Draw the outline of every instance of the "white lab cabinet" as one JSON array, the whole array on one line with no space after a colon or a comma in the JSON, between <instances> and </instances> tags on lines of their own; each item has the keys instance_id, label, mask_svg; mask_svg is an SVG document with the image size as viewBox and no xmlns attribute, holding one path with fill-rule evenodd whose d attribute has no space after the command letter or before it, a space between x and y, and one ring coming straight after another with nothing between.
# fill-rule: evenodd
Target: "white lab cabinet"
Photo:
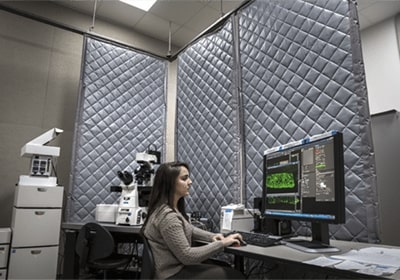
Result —
<instances>
[{"instance_id":1,"label":"white lab cabinet","mask_svg":"<svg viewBox=\"0 0 400 280\"><path fill-rule=\"evenodd\" d=\"M20 185L16 187L11 225L12 231L12 236L8 269L8 279L56 279L57 273L57 265L62 211L63 191L63 187L55 186L51 187L45 186L22 186Z\"/></svg>"},{"instance_id":2,"label":"white lab cabinet","mask_svg":"<svg viewBox=\"0 0 400 280\"><path fill-rule=\"evenodd\" d=\"M8 263L9 250L10 246L11 238L11 229L9 228L0 228L0 279L6 279Z\"/></svg>"},{"instance_id":3,"label":"white lab cabinet","mask_svg":"<svg viewBox=\"0 0 400 280\"><path fill-rule=\"evenodd\" d=\"M10 257L9 272L8 279L56 279L57 271L57 264L58 246L51 246L49 247L42 247L20 248L12 248Z\"/></svg>"},{"instance_id":4,"label":"white lab cabinet","mask_svg":"<svg viewBox=\"0 0 400 280\"><path fill-rule=\"evenodd\" d=\"M61 216L61 209L27 209L13 208L13 215L14 219L12 221L13 234L12 245L14 247L41 246L58 245L59 243Z\"/></svg>"},{"instance_id":5,"label":"white lab cabinet","mask_svg":"<svg viewBox=\"0 0 400 280\"><path fill-rule=\"evenodd\" d=\"M27 186L16 186L14 200L14 206L18 208L31 208L35 207L40 208L61 208L62 204L63 196L63 187L49 187Z\"/></svg>"},{"instance_id":6,"label":"white lab cabinet","mask_svg":"<svg viewBox=\"0 0 400 280\"><path fill-rule=\"evenodd\" d=\"M7 269L0 269L0 279L6 279Z\"/></svg>"}]
</instances>

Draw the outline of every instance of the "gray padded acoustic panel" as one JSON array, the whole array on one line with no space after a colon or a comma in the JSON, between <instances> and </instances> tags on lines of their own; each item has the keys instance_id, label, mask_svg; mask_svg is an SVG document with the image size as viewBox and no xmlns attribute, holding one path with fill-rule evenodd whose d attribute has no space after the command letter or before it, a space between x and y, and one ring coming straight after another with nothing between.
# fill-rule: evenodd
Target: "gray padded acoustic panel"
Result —
<instances>
[{"instance_id":1,"label":"gray padded acoustic panel","mask_svg":"<svg viewBox=\"0 0 400 280\"><path fill-rule=\"evenodd\" d=\"M165 114L166 62L162 60L140 52L113 44L86 37L82 66L80 99L75 129L74 150L71 175L71 185L68 197L67 221L80 221L89 220L94 218L96 204L103 203L118 203L119 193L110 193L110 187L120 183L116 172L120 170L133 171L137 166L135 160L136 152L145 152L149 145L154 145L163 152L165 123Z\"/></svg>"},{"instance_id":2,"label":"gray padded acoustic panel","mask_svg":"<svg viewBox=\"0 0 400 280\"><path fill-rule=\"evenodd\" d=\"M273 146L332 130L342 131L344 135L345 155L347 223L343 226L330 226L331 234L340 239L353 239L361 241L377 241L376 212L376 190L374 164L370 134L370 117L364 113L368 111L367 94L365 88L358 88L360 79L364 80L362 64L358 60L360 50L357 26L353 25L352 2L344 1L274 1L258 1L240 13L240 46L244 99L244 112L246 152L246 186L250 193L260 195L262 151Z\"/></svg>"},{"instance_id":3,"label":"gray padded acoustic panel","mask_svg":"<svg viewBox=\"0 0 400 280\"><path fill-rule=\"evenodd\" d=\"M178 63L177 136L177 158L182 161L188 162L192 168L191 173L193 184L188 202L188 211L198 211L209 216L213 220L215 228L219 228L219 222L220 206L237 201L239 196L238 189L239 174L238 157L237 106L233 93L233 51L231 25L229 21L219 32L207 36L201 39L187 49L179 57Z\"/></svg>"},{"instance_id":4,"label":"gray padded acoustic panel","mask_svg":"<svg viewBox=\"0 0 400 280\"><path fill-rule=\"evenodd\" d=\"M276 0L265 1L261 0L253 2L237 12L239 41L233 36L236 26L230 28L229 23L219 32L196 42L179 55L178 88L177 143L179 159L190 161L196 181L200 179L202 185L194 183L190 207L212 215L214 222L218 223L220 205L232 202L239 202L239 195L231 196L231 192L238 194L243 190L238 190L241 174L245 176L246 205L251 208L253 198L261 195L262 173L262 152L268 148L331 130L338 130L344 132L345 156L347 221L345 225L331 227L331 233L337 238L373 242L378 240L375 171L367 99L355 5L353 1L332 0L328 1ZM219 174L230 174L233 169L237 172L237 181L220 180ZM241 77L241 95L233 87L233 77ZM244 154L245 168L241 171L240 154ZM221 155L234 154L228 161ZM307 227L300 227L300 233L308 231ZM239 60L235 60L237 43ZM225 117L231 114L230 121ZM224 37L231 40L216 39ZM243 98L238 102L238 95Z\"/></svg>"}]
</instances>

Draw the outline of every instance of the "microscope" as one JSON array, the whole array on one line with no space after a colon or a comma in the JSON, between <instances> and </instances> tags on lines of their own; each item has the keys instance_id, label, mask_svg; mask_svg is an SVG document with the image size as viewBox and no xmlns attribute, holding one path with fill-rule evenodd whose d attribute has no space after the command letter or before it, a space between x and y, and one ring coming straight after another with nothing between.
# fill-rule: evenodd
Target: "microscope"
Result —
<instances>
[{"instance_id":1,"label":"microscope","mask_svg":"<svg viewBox=\"0 0 400 280\"><path fill-rule=\"evenodd\" d=\"M155 163L159 163L160 158L158 152L154 154L146 152L136 154L136 161L139 166L134 170L134 174L126 171L117 171L118 176L121 181L120 186L111 187L111 191L117 192L121 192L120 200L117 213L116 224L121 225L139 225L143 224L146 217L150 194L154 178L154 170L153 166Z\"/></svg>"}]
</instances>

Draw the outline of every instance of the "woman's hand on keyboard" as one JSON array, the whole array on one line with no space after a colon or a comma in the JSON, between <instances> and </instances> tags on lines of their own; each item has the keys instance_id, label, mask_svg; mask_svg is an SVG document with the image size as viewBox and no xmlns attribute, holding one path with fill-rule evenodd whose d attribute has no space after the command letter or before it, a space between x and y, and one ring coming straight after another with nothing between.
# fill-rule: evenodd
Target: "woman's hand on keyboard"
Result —
<instances>
[{"instance_id":1,"label":"woman's hand on keyboard","mask_svg":"<svg viewBox=\"0 0 400 280\"><path fill-rule=\"evenodd\" d=\"M221 241L222 241L225 247L230 246L235 246L235 245L239 246L243 243L243 239L241 235L238 233L232 233L234 234L229 234L229 235L225 237L223 235Z\"/></svg>"},{"instance_id":2,"label":"woman's hand on keyboard","mask_svg":"<svg viewBox=\"0 0 400 280\"><path fill-rule=\"evenodd\" d=\"M222 233L218 233L214 235L212 239L214 241L222 241L220 240L224 239L224 235Z\"/></svg>"}]
</instances>

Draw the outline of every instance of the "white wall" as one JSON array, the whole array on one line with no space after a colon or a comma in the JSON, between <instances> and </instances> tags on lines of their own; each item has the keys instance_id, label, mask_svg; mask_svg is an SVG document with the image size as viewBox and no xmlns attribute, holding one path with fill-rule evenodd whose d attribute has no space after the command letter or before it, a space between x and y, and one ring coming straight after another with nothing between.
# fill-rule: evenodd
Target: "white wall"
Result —
<instances>
[{"instance_id":1,"label":"white wall","mask_svg":"<svg viewBox=\"0 0 400 280\"><path fill-rule=\"evenodd\" d=\"M29 158L20 158L20 149L26 143L51 128L56 127L63 129L64 133L55 139L52 145L61 147L61 154L57 161L57 176L60 184L66 188L65 198L67 197L70 175L73 136L79 86L83 40L82 35L5 11L0 9L0 155L0 227L9 227L11 223L14 189L20 175L27 175L30 165ZM38 1L34 3L27 1L6 1L9 7L56 21L79 30L87 30L91 25L92 21L90 16L86 16L69 9L65 9L48 1ZM96 20L95 32L102 35L161 56L167 53L168 47L166 43L136 33L131 30L99 20ZM173 160L174 134L175 119L169 114L167 126L167 160ZM172 109L175 105L176 77L176 62L169 69L169 92L168 104Z\"/></svg>"},{"instance_id":2,"label":"white wall","mask_svg":"<svg viewBox=\"0 0 400 280\"><path fill-rule=\"evenodd\" d=\"M370 109L370 113L373 114L395 109L400 111L400 60L396 26L396 19L393 17L389 19L362 31L361 34L362 48L365 66L366 78Z\"/></svg>"},{"instance_id":3,"label":"white wall","mask_svg":"<svg viewBox=\"0 0 400 280\"><path fill-rule=\"evenodd\" d=\"M400 242L398 238L400 230L399 225L393 222L396 218L396 214L400 211L400 207L397 196L398 190L396 182L398 181L396 174L398 155L396 148L399 141L400 129L398 118L398 113L388 111L395 110L400 111L400 61L397 26L399 17L393 17L360 32L361 38L366 77L370 111L372 118L372 132L376 162L377 188L380 219L380 239L383 244L400 246ZM377 113L387 112L384 114Z\"/></svg>"},{"instance_id":4,"label":"white wall","mask_svg":"<svg viewBox=\"0 0 400 280\"><path fill-rule=\"evenodd\" d=\"M10 8L47 19L51 21L65 25L84 32L88 32L105 38L109 38L113 41L128 45L138 49L143 50L164 57L167 55L169 47L167 43L147 36L139 33L129 28L118 25L99 19L95 20L94 28L91 31L91 27L93 22L92 16L89 16L68 8L51 3L51 1L35 1L34 3L27 1L6 1L1 4L4 4ZM174 53L179 49L176 47L171 45L172 53ZM28 30L30 26L24 26Z\"/></svg>"}]
</instances>

